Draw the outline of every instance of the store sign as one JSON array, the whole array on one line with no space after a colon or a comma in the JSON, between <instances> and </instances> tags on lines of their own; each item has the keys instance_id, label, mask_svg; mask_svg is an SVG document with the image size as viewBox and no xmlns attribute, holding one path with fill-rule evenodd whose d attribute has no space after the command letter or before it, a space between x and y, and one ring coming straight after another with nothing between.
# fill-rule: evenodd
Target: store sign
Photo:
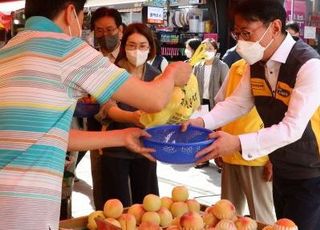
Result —
<instances>
[{"instance_id":1,"label":"store sign","mask_svg":"<svg viewBox=\"0 0 320 230\"><path fill-rule=\"evenodd\" d=\"M310 25L316 27L317 32L320 33L320 15L313 15L311 16Z\"/></svg>"},{"instance_id":2,"label":"store sign","mask_svg":"<svg viewBox=\"0 0 320 230\"><path fill-rule=\"evenodd\" d=\"M10 30L11 25L12 17L11 15L7 15L0 12L0 28L2 28L2 27L7 30Z\"/></svg>"},{"instance_id":3,"label":"store sign","mask_svg":"<svg viewBox=\"0 0 320 230\"><path fill-rule=\"evenodd\" d=\"M306 11L307 9L305 0L285 0L285 2L284 2L287 15L287 20L290 21L290 20L294 21L298 23L300 28L300 34L303 35L304 35L304 29L306 21ZM293 12L290 11L293 9Z\"/></svg>"},{"instance_id":4,"label":"store sign","mask_svg":"<svg viewBox=\"0 0 320 230\"><path fill-rule=\"evenodd\" d=\"M304 38L307 39L316 39L316 27L309 26L305 26L304 31Z\"/></svg>"},{"instance_id":5,"label":"store sign","mask_svg":"<svg viewBox=\"0 0 320 230\"><path fill-rule=\"evenodd\" d=\"M154 24L161 24L165 21L163 19L164 17L164 9L162 8L156 7L152 7L148 6L147 11L147 23Z\"/></svg>"}]
</instances>

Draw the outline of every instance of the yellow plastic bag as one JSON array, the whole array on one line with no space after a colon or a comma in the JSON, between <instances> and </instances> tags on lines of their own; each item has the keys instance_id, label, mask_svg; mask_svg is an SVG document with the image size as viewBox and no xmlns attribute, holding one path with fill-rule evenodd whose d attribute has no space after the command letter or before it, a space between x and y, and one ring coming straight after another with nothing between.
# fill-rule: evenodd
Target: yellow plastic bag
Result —
<instances>
[{"instance_id":1,"label":"yellow plastic bag","mask_svg":"<svg viewBox=\"0 0 320 230\"><path fill-rule=\"evenodd\" d=\"M176 124L181 123L189 119L192 114L200 105L200 99L197 80L196 75L192 74L187 84L183 88L175 87L171 98L169 102L165 108L161 111L157 113L148 113L142 112L140 119L140 123L144 125L147 128L159 125L168 124ZM188 62L193 66L205 58L206 44L201 44L197 49L192 57Z\"/></svg>"},{"instance_id":2,"label":"yellow plastic bag","mask_svg":"<svg viewBox=\"0 0 320 230\"><path fill-rule=\"evenodd\" d=\"M198 84L196 76L192 75L189 80L186 86L182 87L175 87L170 101L167 105L162 111L155 113L146 113L144 112L141 114L140 121L146 128L151 127L159 125L168 124L175 124L180 123L186 120L188 120L191 115L200 105L200 100L198 88Z\"/></svg>"}]
</instances>

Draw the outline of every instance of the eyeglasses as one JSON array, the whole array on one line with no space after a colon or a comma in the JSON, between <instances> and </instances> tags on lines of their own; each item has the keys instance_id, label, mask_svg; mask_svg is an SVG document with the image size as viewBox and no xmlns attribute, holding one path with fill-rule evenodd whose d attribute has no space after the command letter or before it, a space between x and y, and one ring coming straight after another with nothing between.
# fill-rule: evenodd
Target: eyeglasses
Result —
<instances>
[{"instance_id":1,"label":"eyeglasses","mask_svg":"<svg viewBox=\"0 0 320 230\"><path fill-rule=\"evenodd\" d=\"M239 41L240 35L242 39L247 41L248 39L249 41L251 33L247 31L243 31L245 30L241 31L238 32L236 31L231 31L231 35L233 39L237 41L238 39Z\"/></svg>"},{"instance_id":2,"label":"eyeglasses","mask_svg":"<svg viewBox=\"0 0 320 230\"><path fill-rule=\"evenodd\" d=\"M106 28L96 28L95 31L97 34L102 34L113 35L114 33L118 28L116 27L108 27Z\"/></svg>"},{"instance_id":3,"label":"eyeglasses","mask_svg":"<svg viewBox=\"0 0 320 230\"><path fill-rule=\"evenodd\" d=\"M126 46L125 46L127 50L134 50L138 49L142 51L145 51L149 49L150 48L149 45L145 44L141 44L129 43L130 44L126 44Z\"/></svg>"},{"instance_id":4,"label":"eyeglasses","mask_svg":"<svg viewBox=\"0 0 320 230\"><path fill-rule=\"evenodd\" d=\"M269 27L270 23L267 24L263 24L259 26L256 28L251 32L245 30L235 31L231 31L231 35L233 39L237 41L238 39L239 41L240 37L244 40L246 41L250 40L251 36L251 34L255 32L257 30L263 26Z\"/></svg>"}]
</instances>

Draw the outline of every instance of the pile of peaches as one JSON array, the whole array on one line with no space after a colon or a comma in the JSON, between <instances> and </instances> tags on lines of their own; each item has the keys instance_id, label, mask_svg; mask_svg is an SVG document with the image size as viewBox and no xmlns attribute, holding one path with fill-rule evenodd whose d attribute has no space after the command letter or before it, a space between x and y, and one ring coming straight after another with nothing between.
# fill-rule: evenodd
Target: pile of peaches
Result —
<instances>
[{"instance_id":1,"label":"pile of peaches","mask_svg":"<svg viewBox=\"0 0 320 230\"><path fill-rule=\"evenodd\" d=\"M221 200L209 207L204 211L200 211L201 204L194 199L189 199L189 193L187 188L183 186L175 186L172 191L172 197L160 197L153 194L146 195L142 204L135 204L125 209L120 201L116 199L111 199L105 202L104 211L95 211L90 214L88 218L88 229L93 230L100 230L97 225L97 219L104 222L110 226L105 229L138 230L160 230L162 229L171 230L255 230L259 229L256 221L248 217L241 217L237 216L235 207L229 200ZM296 225L291 221L287 219L282 219L277 221L274 225L265 227L264 229L273 230L280 230L284 228L291 230L297 230Z\"/></svg>"}]
</instances>

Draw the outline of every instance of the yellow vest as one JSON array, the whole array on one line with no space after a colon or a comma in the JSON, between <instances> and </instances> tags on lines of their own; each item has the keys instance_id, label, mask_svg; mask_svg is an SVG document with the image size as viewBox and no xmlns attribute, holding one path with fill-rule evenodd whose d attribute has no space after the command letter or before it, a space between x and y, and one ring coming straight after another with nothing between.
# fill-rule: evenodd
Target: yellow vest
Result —
<instances>
[{"instance_id":1,"label":"yellow vest","mask_svg":"<svg viewBox=\"0 0 320 230\"><path fill-rule=\"evenodd\" d=\"M249 113L226 125L221 128L221 130L231 134L236 135L254 132L262 128L263 128L263 123L257 112L255 106ZM242 59L233 64L230 69L226 87L225 98L231 95L238 85L245 70L246 66L246 62ZM251 161L244 160L239 152L234 153L223 157L223 162L231 164L239 165L254 166L264 166L268 160L268 156L264 156Z\"/></svg>"}]
</instances>

